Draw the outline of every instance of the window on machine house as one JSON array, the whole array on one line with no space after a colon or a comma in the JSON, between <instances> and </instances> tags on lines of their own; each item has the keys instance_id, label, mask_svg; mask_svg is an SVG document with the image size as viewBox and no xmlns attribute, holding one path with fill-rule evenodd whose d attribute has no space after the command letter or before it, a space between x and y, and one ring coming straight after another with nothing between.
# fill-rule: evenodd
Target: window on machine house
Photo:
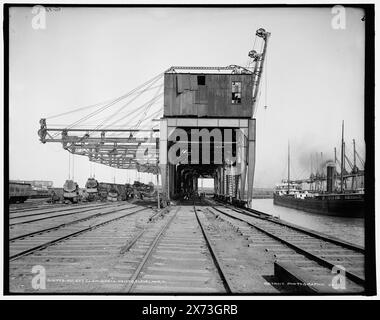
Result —
<instances>
[{"instance_id":1,"label":"window on machine house","mask_svg":"<svg viewBox=\"0 0 380 320\"><path fill-rule=\"evenodd\" d=\"M232 104L240 104L241 102L241 82L233 81L232 82Z\"/></svg>"}]
</instances>

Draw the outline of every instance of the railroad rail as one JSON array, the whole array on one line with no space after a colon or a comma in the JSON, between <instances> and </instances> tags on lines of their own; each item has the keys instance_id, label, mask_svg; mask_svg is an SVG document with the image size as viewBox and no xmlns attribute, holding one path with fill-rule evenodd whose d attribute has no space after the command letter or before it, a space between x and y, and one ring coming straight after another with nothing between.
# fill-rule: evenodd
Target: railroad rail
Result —
<instances>
[{"instance_id":1,"label":"railroad rail","mask_svg":"<svg viewBox=\"0 0 380 320\"><path fill-rule=\"evenodd\" d=\"M104 205L93 206L89 208L83 207L85 208L71 208L66 210L58 211L54 211L39 213L32 214L15 217L10 217L10 220L21 219L21 221L13 222L8 225L12 227L16 225L25 224L46 220L72 215L84 213L89 211L93 211L94 209L98 209L110 207L113 207L116 205L112 204L102 204ZM23 218L28 218L36 216L40 216L42 215L47 215L49 216L39 218L31 219L25 219ZM50 215L48 214L59 212L75 211L75 212L64 213L55 215ZM124 204L119 204L115 207L119 206L121 206Z\"/></svg>"},{"instance_id":2,"label":"railroad rail","mask_svg":"<svg viewBox=\"0 0 380 320\"><path fill-rule=\"evenodd\" d=\"M10 215L13 215L19 213L30 212L53 209L58 210L63 208L67 208L63 210L66 210L72 207L79 208L84 207L88 207L89 203L83 204L51 204L48 203L37 206L35 206L26 208L14 209L11 206L9 210Z\"/></svg>"},{"instance_id":3,"label":"railroad rail","mask_svg":"<svg viewBox=\"0 0 380 320\"><path fill-rule=\"evenodd\" d=\"M37 292L31 285L33 276L32 270L37 266L45 269L47 275L45 292L91 292L99 283L102 287L109 276L108 269L114 268L121 247L138 232L149 227L149 219L155 211L150 208L140 206L134 210L120 214L108 220L102 219L76 230L72 230L61 238L55 233L53 238L45 239L45 246L36 251L30 253L9 262L10 274L10 292Z\"/></svg>"},{"instance_id":4,"label":"railroad rail","mask_svg":"<svg viewBox=\"0 0 380 320\"><path fill-rule=\"evenodd\" d=\"M9 246L10 250L10 279L15 292L34 291L26 283L25 277L32 277L31 268L37 265L46 267L50 279L58 280L49 284L48 292L113 292L130 294L153 293L212 293L217 294L256 293L275 294L279 292L290 293L359 294L364 291L364 248L283 221L256 210L248 210L220 204L208 199L198 202L187 200L174 206L156 211L149 207L133 203L89 204L85 206L70 206L63 210L56 209L38 210L11 219ZM332 289L333 268L345 274L346 291ZM80 286L63 282L69 279L80 282ZM288 283L300 284L296 289Z\"/></svg>"},{"instance_id":5,"label":"railroad rail","mask_svg":"<svg viewBox=\"0 0 380 320\"><path fill-rule=\"evenodd\" d=\"M229 208L237 212L250 217L254 216L254 217L265 220L270 221L277 224L288 227L295 230L309 235L313 237L319 238L354 250L361 251L364 255L365 248L362 246L345 241L341 239L336 238L332 236L328 235L309 229L299 226L283 220L276 218L271 215L255 209L247 208L241 209L243 208L237 208L231 205L228 205L222 202L224 207ZM209 202L212 206L216 204Z\"/></svg>"},{"instance_id":6,"label":"railroad rail","mask_svg":"<svg viewBox=\"0 0 380 320\"><path fill-rule=\"evenodd\" d=\"M125 293L158 291L165 292L202 292L231 293L231 287L223 272L223 268L219 262L214 247L207 238L207 234L195 207L192 207L192 213L189 205L186 209L180 206L168 214L166 220L157 225L153 235L149 235L143 231L137 234L126 247L122 248L120 253L125 254L135 250L142 253L135 257L139 261L131 266L131 274L126 286L120 289ZM164 282L160 286L144 285L140 283L148 280L159 280ZM188 269L189 263L193 268ZM204 251L205 246L208 250Z\"/></svg>"},{"instance_id":7,"label":"railroad rail","mask_svg":"<svg viewBox=\"0 0 380 320\"><path fill-rule=\"evenodd\" d=\"M45 207L51 205L51 204L46 203L46 198L45 201L40 201L40 203L36 203L25 205L27 204L19 205L9 204L9 211L10 213L19 212L23 212L32 211L42 207Z\"/></svg>"},{"instance_id":8,"label":"railroad rail","mask_svg":"<svg viewBox=\"0 0 380 320\"><path fill-rule=\"evenodd\" d=\"M275 269L280 277L285 273L292 273L294 276L305 279L303 282L308 282L313 283L314 279L322 278L331 280L331 273L334 269L338 272L344 273L346 278L351 281L349 286L352 291L357 292L364 290L365 281L364 274L364 257L365 251L362 247L342 241L332 237L309 230L269 217L255 210L238 209L228 206L216 206L210 202L210 212L224 219L226 219L233 224L237 221L242 222L251 228L244 230L244 235L248 237L252 240L252 246L256 245L264 247L276 256ZM307 287L310 292L319 292L326 289L331 292L338 293L325 285L323 289L310 286ZM294 252L284 251L282 247L277 247L278 243L283 244ZM259 231L262 235L251 236L252 228ZM265 243L267 237L276 241L268 244Z\"/></svg>"},{"instance_id":9,"label":"railroad rail","mask_svg":"<svg viewBox=\"0 0 380 320\"><path fill-rule=\"evenodd\" d=\"M59 281L51 283L50 292L69 291L78 291L78 287L74 288L63 284L68 275L76 280L84 280L84 284L79 287L81 292L85 292L94 290L98 292L122 292L126 293L145 292L195 292L224 293L229 291L224 282L215 260L216 253L210 252L212 245L206 243L206 237L203 237L204 227L195 207L188 207L168 208L152 213L147 207L140 207L131 212L122 214L108 220L98 221L93 225L85 227L81 224L77 224L76 230L64 228L65 234L52 233L48 238L35 239L36 235L26 238L34 244L10 257L10 266L12 283L24 283L22 275L29 272L28 266L32 267L37 264L46 267L51 278L56 277ZM144 223L137 223L130 218L136 212L142 213L137 216L144 219ZM121 219L126 219L125 223L111 223ZM107 264L107 273L102 267ZM89 279L83 279L85 274ZM102 229L101 234L97 231Z\"/></svg>"},{"instance_id":10,"label":"railroad rail","mask_svg":"<svg viewBox=\"0 0 380 320\"><path fill-rule=\"evenodd\" d=\"M10 228L11 233L9 241L11 242L15 240L37 235L38 234L42 234L53 230L57 230L64 227L89 220L95 218L118 212L124 209L134 208L134 206L130 207L129 205L125 207L117 209L123 205L114 205L109 207L114 210L103 212L97 212L93 214L85 216L79 219L73 220L67 218L59 224L55 221L49 221L42 226L45 228L36 230L36 226L35 224L24 226L26 225L20 226L17 225ZM26 233L23 232L30 229L30 232Z\"/></svg>"},{"instance_id":11,"label":"railroad rail","mask_svg":"<svg viewBox=\"0 0 380 320\"><path fill-rule=\"evenodd\" d=\"M94 224L88 227L84 227L81 223L92 219L99 218L101 219L111 214L116 214L123 211L135 208L135 206L131 206L129 207L125 207L118 209L118 208L111 211L98 213L76 220L40 230L31 232L26 234L22 234L9 239L10 245L10 261L17 259L24 256L43 249L62 241L76 236L82 233L87 232L104 225L118 220L141 211L146 210L146 208L141 208L132 212L129 212L125 214L118 215L114 218ZM55 235L50 235L48 241L45 241L44 234L53 232L51 231L56 231ZM30 240L32 238L32 245L30 245ZM33 244L37 242L37 246ZM22 248L21 251L17 249Z\"/></svg>"}]
</instances>

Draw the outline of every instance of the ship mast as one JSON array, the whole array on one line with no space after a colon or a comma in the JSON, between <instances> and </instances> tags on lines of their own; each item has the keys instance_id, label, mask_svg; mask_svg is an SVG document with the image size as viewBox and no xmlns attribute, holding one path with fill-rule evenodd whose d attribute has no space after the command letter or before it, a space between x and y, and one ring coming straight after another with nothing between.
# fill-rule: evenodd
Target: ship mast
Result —
<instances>
[{"instance_id":1,"label":"ship mast","mask_svg":"<svg viewBox=\"0 0 380 320\"><path fill-rule=\"evenodd\" d=\"M341 150L341 193L343 193L343 184L344 166L344 160L345 162L344 153L345 153L344 146L344 119L342 122L342 133Z\"/></svg>"},{"instance_id":2,"label":"ship mast","mask_svg":"<svg viewBox=\"0 0 380 320\"><path fill-rule=\"evenodd\" d=\"M357 188L357 174L358 172L356 164L356 148L355 139L353 139L353 156L354 156L353 160L353 164L352 173L354 174L352 178L351 189L351 191L354 191L354 187Z\"/></svg>"},{"instance_id":3,"label":"ship mast","mask_svg":"<svg viewBox=\"0 0 380 320\"><path fill-rule=\"evenodd\" d=\"M309 186L310 190L313 190L313 176L314 178L313 171L313 167L312 154L310 154L310 188Z\"/></svg>"}]
</instances>

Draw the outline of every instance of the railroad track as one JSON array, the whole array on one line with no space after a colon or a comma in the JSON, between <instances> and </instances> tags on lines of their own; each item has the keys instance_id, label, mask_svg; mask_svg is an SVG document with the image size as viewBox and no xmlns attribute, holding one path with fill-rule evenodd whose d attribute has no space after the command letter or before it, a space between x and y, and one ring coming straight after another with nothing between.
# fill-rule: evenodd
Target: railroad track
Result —
<instances>
[{"instance_id":1,"label":"railroad track","mask_svg":"<svg viewBox=\"0 0 380 320\"><path fill-rule=\"evenodd\" d=\"M30 209L37 208L40 206L46 206L51 204L45 202L50 199L48 196L47 198L33 199L29 199L24 203L20 203L16 204L12 203L9 204L9 209L13 211L14 210L26 210Z\"/></svg>"},{"instance_id":2,"label":"railroad track","mask_svg":"<svg viewBox=\"0 0 380 320\"><path fill-rule=\"evenodd\" d=\"M50 219L35 219L35 221L29 221L26 223L22 223L11 225L9 230L10 236L9 240L11 241L19 239L25 236L34 236L41 233L48 232L52 230L56 230L69 225L84 221L111 213L117 212L125 208L130 208L132 204L115 204L100 208L94 208L90 210L85 210L78 213L79 217L72 219L72 215L68 216L65 214L61 217L57 217Z\"/></svg>"},{"instance_id":3,"label":"railroad track","mask_svg":"<svg viewBox=\"0 0 380 320\"><path fill-rule=\"evenodd\" d=\"M134 211L125 213L126 209L128 211L137 207L135 206L123 206L120 208L118 207L114 208L110 211L100 212L75 220L69 220L68 222L48 227L43 229L35 230L35 225L32 232L24 233L14 236L9 239L10 261L17 259L56 244L64 240L69 239L85 232L87 232L107 224L121 219L133 214L146 210L146 208L141 208Z\"/></svg>"},{"instance_id":4,"label":"railroad track","mask_svg":"<svg viewBox=\"0 0 380 320\"><path fill-rule=\"evenodd\" d=\"M195 207L190 206L180 207L172 210L162 219L158 221L149 229L144 230L139 233L120 251L121 257L115 267L117 269L122 268L125 272L120 278L125 283L108 285L98 289L101 291L108 290L127 293L155 293L159 292L168 293L229 293L231 290L215 257L216 255L209 243L202 224L202 218L199 217Z\"/></svg>"},{"instance_id":5,"label":"railroad track","mask_svg":"<svg viewBox=\"0 0 380 320\"><path fill-rule=\"evenodd\" d=\"M9 227L13 227L17 225L38 222L43 220L47 220L57 218L80 214L98 209L106 208L111 207L115 207L115 204L110 204L100 204L95 206L89 206L78 208L71 208L64 210L58 210L50 211L39 213L35 213L13 217L9 217L10 221ZM116 207L119 206L126 205L124 204L117 204ZM70 212L74 210L76 212ZM58 212L60 214L54 214ZM37 218L35 217L40 216Z\"/></svg>"},{"instance_id":6,"label":"railroad track","mask_svg":"<svg viewBox=\"0 0 380 320\"><path fill-rule=\"evenodd\" d=\"M302 289L308 292L316 292L341 293L343 292L332 288L333 270L346 276L347 292L363 292L365 283L364 272L364 248L318 233L275 219L267 217L260 212L254 212L227 206L216 206L210 201L209 212L225 220L235 226L237 222L241 223L238 231L250 241L250 247L261 248L274 256L276 260L274 266L276 275L282 280L296 279L305 285Z\"/></svg>"},{"instance_id":7,"label":"railroad track","mask_svg":"<svg viewBox=\"0 0 380 320\"><path fill-rule=\"evenodd\" d=\"M251 212L233 207L219 206L212 202L184 205L155 212L149 208L138 206L129 207L93 208L97 213L61 224L48 225L52 220L46 219L14 227L33 227L32 232L15 235L10 240L10 280L15 291L30 290L31 268L36 265L45 266L49 279L58 280L50 282L48 292L149 293L272 293L287 292L343 294L362 293L364 289L364 249L266 216L259 212ZM345 291L332 288L333 266L345 267ZM294 282L302 285L298 287L288 285ZM45 229L35 229L40 223ZM69 215L61 219L73 218Z\"/></svg>"},{"instance_id":8,"label":"railroad track","mask_svg":"<svg viewBox=\"0 0 380 320\"><path fill-rule=\"evenodd\" d=\"M210 229L206 216L207 210L200 206L189 205L171 209L168 213L144 211L135 216L145 220L145 223L136 223L130 215L115 223L109 223L89 229L83 228L82 232L70 232L59 237L56 232L42 238L37 235L37 240L45 240L41 244L33 242L33 237L27 237L28 245L34 244L34 246L26 249L21 255L10 261L10 283L14 292L37 292L31 288L32 268L38 266L46 267L46 274L49 280L46 292L92 292L105 293L109 292L126 293L211 293L218 294L243 292L231 278L233 274L225 268L230 261L230 253L220 253L215 244L219 234ZM67 232L72 230L62 228Z\"/></svg>"},{"instance_id":9,"label":"railroad track","mask_svg":"<svg viewBox=\"0 0 380 320\"><path fill-rule=\"evenodd\" d=\"M45 204L41 203L42 204L34 204L26 206L15 207L11 205L9 205L9 211L10 213L25 212L31 211L44 207L49 206L49 204Z\"/></svg>"},{"instance_id":10,"label":"railroad track","mask_svg":"<svg viewBox=\"0 0 380 320\"><path fill-rule=\"evenodd\" d=\"M10 210L9 213L10 218L16 218L24 215L25 216L29 215L28 212L30 212L30 215L37 214L50 213L57 212L66 211L84 208L94 206L104 205L107 203L87 203L85 204L78 205L78 204L65 205L61 205L49 204L42 206L35 207L21 210Z\"/></svg>"},{"instance_id":11,"label":"railroad track","mask_svg":"<svg viewBox=\"0 0 380 320\"><path fill-rule=\"evenodd\" d=\"M149 228L149 224L155 224L151 220L153 209L141 206L132 211L127 210L111 219L104 219L81 229L73 230L65 236L58 238L55 232L53 239L45 239L44 245L32 252L9 261L10 279L10 292L16 292L82 292L86 293L93 292L99 284L103 285L111 270L120 256L120 249L124 247L129 240L142 230ZM40 291L31 285L34 275L33 270L36 266L44 269L46 276L46 288ZM159 219L160 215L154 213L155 219Z\"/></svg>"}]
</instances>

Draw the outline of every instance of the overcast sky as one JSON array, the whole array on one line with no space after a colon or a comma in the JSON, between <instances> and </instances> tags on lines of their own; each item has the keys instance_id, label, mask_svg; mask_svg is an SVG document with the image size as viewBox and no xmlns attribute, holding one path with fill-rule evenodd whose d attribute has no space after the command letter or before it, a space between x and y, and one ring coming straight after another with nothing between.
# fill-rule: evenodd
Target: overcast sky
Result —
<instances>
[{"instance_id":1,"label":"overcast sky","mask_svg":"<svg viewBox=\"0 0 380 320\"><path fill-rule=\"evenodd\" d=\"M47 12L46 29L33 30L31 8L13 8L10 12L10 124L10 179L39 180L53 180L55 187L61 187L68 176L68 152L59 144L42 144L38 138L39 119L120 96L174 65L187 66L224 66L232 64L246 65L248 52L252 49L256 29L263 27L272 33L268 47L268 53L257 116L257 156L255 187L271 187L286 176L287 142L291 143L292 172L295 178L307 177L310 173L310 154L323 151L326 160L333 157L333 147L340 147L341 121L345 120L345 134L348 154L352 153L352 139L356 139L359 152L364 156L364 23L362 10L346 8L346 29L334 30L331 25L333 15L330 8L265 8L64 8ZM117 183L133 182L137 174L96 165L94 169L98 180L111 182L115 174ZM75 156L75 179L82 188L90 173L90 166L87 157ZM51 122L67 125L76 120L62 117ZM152 179L144 174L144 183Z\"/></svg>"}]
</instances>

